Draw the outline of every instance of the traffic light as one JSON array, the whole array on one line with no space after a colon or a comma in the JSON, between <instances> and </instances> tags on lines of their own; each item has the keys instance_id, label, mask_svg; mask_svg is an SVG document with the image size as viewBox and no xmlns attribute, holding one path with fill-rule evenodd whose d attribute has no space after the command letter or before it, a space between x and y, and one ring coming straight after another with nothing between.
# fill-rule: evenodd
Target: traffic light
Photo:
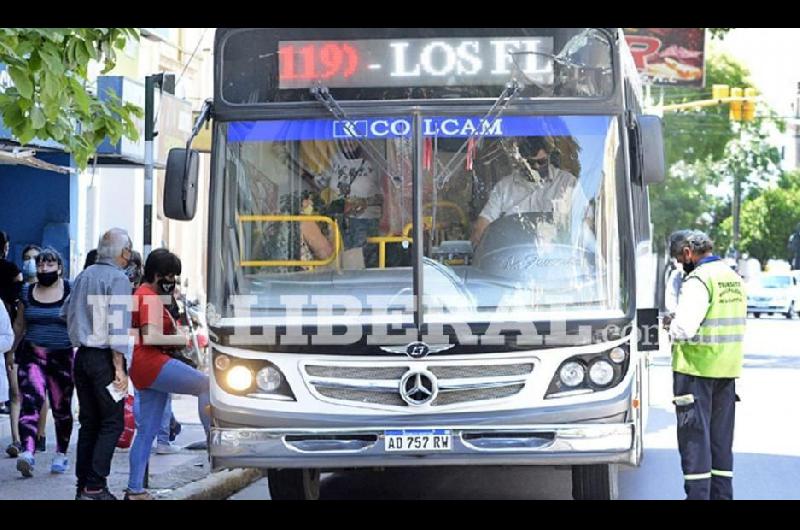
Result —
<instances>
[{"instance_id":1,"label":"traffic light","mask_svg":"<svg viewBox=\"0 0 800 530\"><path fill-rule=\"evenodd\" d=\"M746 122L753 121L755 117L755 102L756 90L753 88L744 88L744 97L749 99L745 100L742 104L741 115L741 119Z\"/></svg>"},{"instance_id":2,"label":"traffic light","mask_svg":"<svg viewBox=\"0 0 800 530\"><path fill-rule=\"evenodd\" d=\"M730 112L729 116L731 121L741 121L742 117L743 103L740 101L730 101ZM742 97L743 92L742 88L735 87L730 89L730 97Z\"/></svg>"},{"instance_id":3,"label":"traffic light","mask_svg":"<svg viewBox=\"0 0 800 530\"><path fill-rule=\"evenodd\" d=\"M713 84L712 87L712 99L717 100L729 97L730 93L729 85L719 84Z\"/></svg>"}]
</instances>

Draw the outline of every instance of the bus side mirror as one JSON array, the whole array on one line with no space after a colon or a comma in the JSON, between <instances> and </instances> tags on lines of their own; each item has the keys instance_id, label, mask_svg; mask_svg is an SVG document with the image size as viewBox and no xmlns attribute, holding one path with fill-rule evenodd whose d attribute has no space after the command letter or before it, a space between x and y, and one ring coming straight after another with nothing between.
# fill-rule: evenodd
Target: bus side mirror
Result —
<instances>
[{"instance_id":1,"label":"bus side mirror","mask_svg":"<svg viewBox=\"0 0 800 530\"><path fill-rule=\"evenodd\" d=\"M199 167L199 153L194 150L188 151L183 148L174 148L169 151L166 167L166 174L164 188L164 213L169 218L184 221L193 219L196 210ZM189 154L189 159L187 164L187 151Z\"/></svg>"},{"instance_id":2,"label":"bus side mirror","mask_svg":"<svg viewBox=\"0 0 800 530\"><path fill-rule=\"evenodd\" d=\"M641 115L638 120L641 133L641 139L643 158L642 176L644 185L663 183L666 176L664 146L662 124L660 117L649 115Z\"/></svg>"}]
</instances>

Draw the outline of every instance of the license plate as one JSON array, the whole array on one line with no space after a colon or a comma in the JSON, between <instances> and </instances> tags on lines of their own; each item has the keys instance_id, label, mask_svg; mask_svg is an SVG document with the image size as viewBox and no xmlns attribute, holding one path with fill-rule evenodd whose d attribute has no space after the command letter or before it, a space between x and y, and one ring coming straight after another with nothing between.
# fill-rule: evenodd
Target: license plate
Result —
<instances>
[{"instance_id":1,"label":"license plate","mask_svg":"<svg viewBox=\"0 0 800 530\"><path fill-rule=\"evenodd\" d=\"M393 430L391 431L385 431L385 451L390 452L442 451L447 451L452 449L452 437L449 430Z\"/></svg>"}]
</instances>

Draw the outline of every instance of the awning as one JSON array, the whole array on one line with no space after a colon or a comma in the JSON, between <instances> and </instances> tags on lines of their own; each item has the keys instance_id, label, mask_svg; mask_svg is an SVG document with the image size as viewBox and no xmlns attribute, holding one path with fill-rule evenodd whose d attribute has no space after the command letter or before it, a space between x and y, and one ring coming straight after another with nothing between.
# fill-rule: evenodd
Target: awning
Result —
<instances>
[{"instance_id":1,"label":"awning","mask_svg":"<svg viewBox=\"0 0 800 530\"><path fill-rule=\"evenodd\" d=\"M28 148L13 147L10 151L0 146L0 164L21 165L43 170L56 172L64 174L68 174L72 172L77 172L76 168L67 167L49 163L35 157L36 150Z\"/></svg>"}]
</instances>

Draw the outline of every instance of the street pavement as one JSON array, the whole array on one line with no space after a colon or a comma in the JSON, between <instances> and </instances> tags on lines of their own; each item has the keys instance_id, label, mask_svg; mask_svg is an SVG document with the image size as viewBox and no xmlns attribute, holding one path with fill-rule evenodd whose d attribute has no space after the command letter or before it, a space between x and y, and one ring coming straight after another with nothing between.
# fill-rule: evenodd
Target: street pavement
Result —
<instances>
[{"instance_id":1,"label":"street pavement","mask_svg":"<svg viewBox=\"0 0 800 530\"><path fill-rule=\"evenodd\" d=\"M33 478L23 478L16 468L16 459L9 458L4 451L11 439L8 416L2 415L0 419L0 500L20 499L33 500L74 500L75 490L74 464L79 422L75 421L68 454L70 467L66 474L50 474L50 463L55 451L55 432L51 414L48 419L47 430L47 452L35 454L36 464ZM179 453L167 455L150 455L150 492L159 497L167 496L176 489L208 476L209 468L206 451L184 449ZM203 430L198 418L196 397L175 395L173 399L173 411L178 421L182 423L182 431L175 443L185 446L203 439ZM117 449L113 458L109 483L110 491L121 499L127 484L129 468L128 459L128 450Z\"/></svg>"},{"instance_id":2,"label":"street pavement","mask_svg":"<svg viewBox=\"0 0 800 530\"><path fill-rule=\"evenodd\" d=\"M734 447L734 496L738 499L800 499L800 415L797 410L800 386L800 320L764 316L760 319L748 319L745 348L746 355L743 376L737 383L737 393L742 399L738 405ZM389 468L381 472L353 471L323 475L321 498L329 499L571 499L571 476L569 468L519 467L474 467L470 468ZM648 423L644 440L645 454L640 468L620 467L619 493L621 499L683 499L684 493L677 444L671 386L672 382L669 356L653 356L651 368L651 397ZM261 479L233 496L229 500L269 499L266 479Z\"/></svg>"}]
</instances>

